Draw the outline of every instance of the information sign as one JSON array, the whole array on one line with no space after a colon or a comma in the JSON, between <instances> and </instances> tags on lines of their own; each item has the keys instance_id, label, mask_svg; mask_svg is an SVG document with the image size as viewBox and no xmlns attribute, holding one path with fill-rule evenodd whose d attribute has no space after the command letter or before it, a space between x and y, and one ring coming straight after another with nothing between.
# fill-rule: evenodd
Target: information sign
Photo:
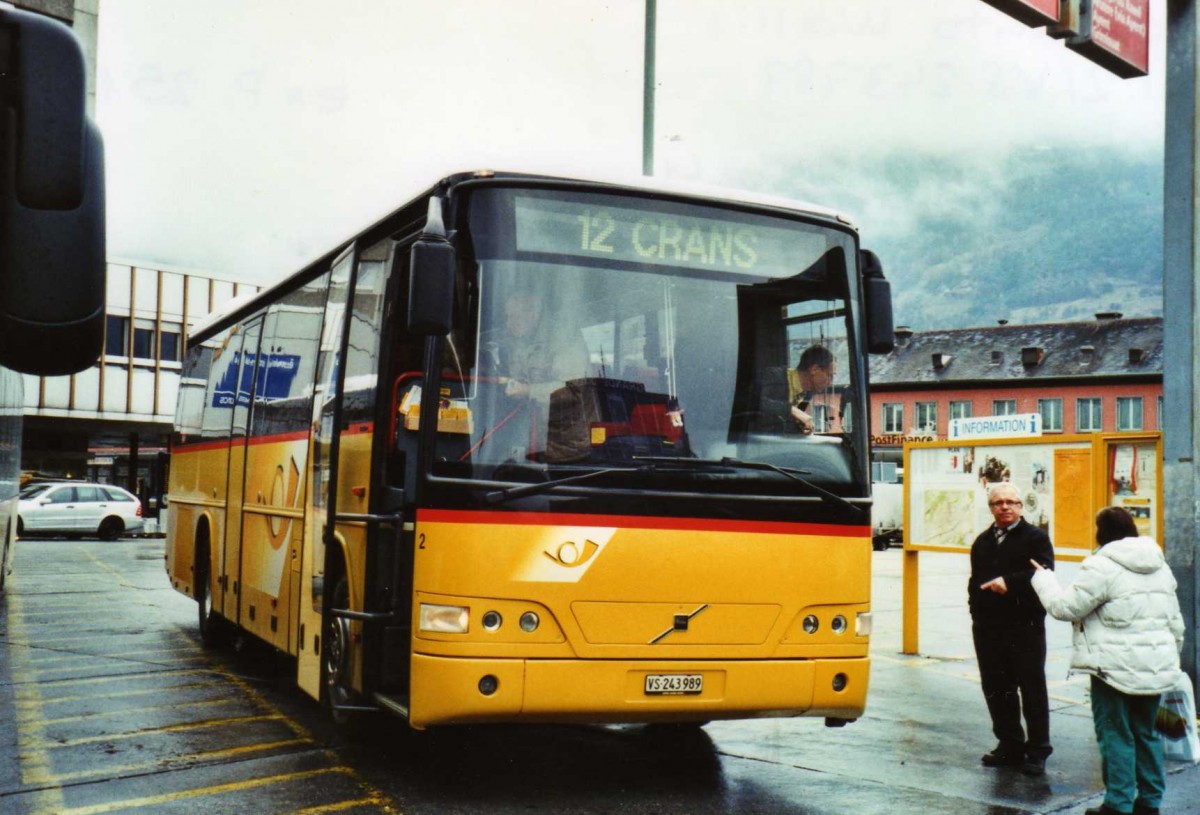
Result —
<instances>
[{"instance_id":1,"label":"information sign","mask_svg":"<svg viewBox=\"0 0 1200 815\"><path fill-rule=\"evenodd\" d=\"M983 0L988 4L1009 15L1031 27L1050 25L1059 23L1059 0Z\"/></svg>"},{"instance_id":2,"label":"information sign","mask_svg":"<svg viewBox=\"0 0 1200 815\"><path fill-rule=\"evenodd\" d=\"M1122 78L1147 76L1149 67L1149 0L1092 0L1089 9L1082 14L1082 36L1067 40L1067 46Z\"/></svg>"},{"instance_id":3,"label":"information sign","mask_svg":"<svg viewBox=\"0 0 1200 815\"><path fill-rule=\"evenodd\" d=\"M950 422L948 439L953 440L996 438L1006 438L1040 436L1042 432L1041 417L1038 413L966 418L952 419Z\"/></svg>"}]
</instances>

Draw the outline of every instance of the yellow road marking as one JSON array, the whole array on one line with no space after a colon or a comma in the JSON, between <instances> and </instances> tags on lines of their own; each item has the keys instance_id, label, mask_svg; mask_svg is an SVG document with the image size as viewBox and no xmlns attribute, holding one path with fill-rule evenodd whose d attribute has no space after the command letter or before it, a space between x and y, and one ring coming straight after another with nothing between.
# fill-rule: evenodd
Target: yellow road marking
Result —
<instances>
[{"instance_id":1,"label":"yellow road marking","mask_svg":"<svg viewBox=\"0 0 1200 815\"><path fill-rule=\"evenodd\" d=\"M75 659L85 658L126 660L133 656L157 654L167 654L190 651L199 654L198 649L182 647L173 648L161 647L118 652L59 651L52 649L37 649L42 653L53 653L53 656L46 656L30 662L36 667L41 667ZM146 661L144 660L127 660L131 661Z\"/></svg>"},{"instance_id":2,"label":"yellow road marking","mask_svg":"<svg viewBox=\"0 0 1200 815\"><path fill-rule=\"evenodd\" d=\"M30 746L44 750L77 746L91 743L104 742L143 737L149 735L227 726L235 724L286 719L281 713L267 714L204 720L135 730L122 733L110 733L94 736L80 737L73 739L47 741Z\"/></svg>"},{"instance_id":3,"label":"yellow road marking","mask_svg":"<svg viewBox=\"0 0 1200 815\"><path fill-rule=\"evenodd\" d=\"M117 681L136 681L165 676L178 676L208 674L214 674L218 676L225 676L221 672L203 668L155 671L139 674L108 675L96 677L87 677L63 678L37 681L43 687L49 686L60 687L70 685L96 684ZM34 681L32 678L25 681Z\"/></svg>"},{"instance_id":4,"label":"yellow road marking","mask_svg":"<svg viewBox=\"0 0 1200 815\"><path fill-rule=\"evenodd\" d=\"M46 724L60 724L72 722L91 720L98 718L159 710L172 710L182 708L189 708L241 703L241 699L227 699L204 700L189 702L178 702L170 704L140 707L109 711L102 711L74 716L55 718L47 718L42 721Z\"/></svg>"},{"instance_id":5,"label":"yellow road marking","mask_svg":"<svg viewBox=\"0 0 1200 815\"><path fill-rule=\"evenodd\" d=\"M302 739L285 740L203 751L166 757L159 760L125 765L101 764L92 769L64 773L52 774L26 779L26 783L35 784L60 784L87 778L93 778L99 775L112 777L152 770L181 769L224 758L230 758L287 746L292 746L313 743Z\"/></svg>"},{"instance_id":6,"label":"yellow road marking","mask_svg":"<svg viewBox=\"0 0 1200 815\"><path fill-rule=\"evenodd\" d=\"M324 815L324 813L334 813L361 806L377 806L385 813L397 813L398 811L392 808L387 798L379 793L374 793L364 798L343 801L325 805L320 805L293 811L291 815Z\"/></svg>"},{"instance_id":7,"label":"yellow road marking","mask_svg":"<svg viewBox=\"0 0 1200 815\"><path fill-rule=\"evenodd\" d=\"M28 667L26 655L18 650L12 654L10 670L15 683L14 694L18 702L32 703L32 705L15 710L17 743L22 783L30 783L26 779L48 772L50 768L49 753L36 746L46 741L39 707L40 689ZM62 806L64 801L60 787L35 791L34 805L39 811L57 812ZM8 629L20 635L23 626L22 617L22 603L18 595L8 592Z\"/></svg>"},{"instance_id":8,"label":"yellow road marking","mask_svg":"<svg viewBox=\"0 0 1200 815\"><path fill-rule=\"evenodd\" d=\"M163 804L194 798L246 790L281 783L292 780L298 780L336 773L353 776L351 768L339 766L264 777L158 795L61 810L56 815L96 815L117 810L138 808Z\"/></svg>"},{"instance_id":9,"label":"yellow road marking","mask_svg":"<svg viewBox=\"0 0 1200 815\"><path fill-rule=\"evenodd\" d=\"M105 700L157 693L161 693L165 690L174 691L210 687L219 687L220 682L213 682L191 683L164 688L150 688L113 693L105 693L93 695L81 695L43 698L39 701L42 708L48 705L101 699Z\"/></svg>"}]
</instances>

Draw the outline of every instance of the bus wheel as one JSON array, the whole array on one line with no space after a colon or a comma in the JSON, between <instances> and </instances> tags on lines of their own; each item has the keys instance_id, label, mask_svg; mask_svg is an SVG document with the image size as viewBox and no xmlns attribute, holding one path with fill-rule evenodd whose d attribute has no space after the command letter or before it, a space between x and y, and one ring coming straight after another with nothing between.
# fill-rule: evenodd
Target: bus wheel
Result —
<instances>
[{"instance_id":1,"label":"bus wheel","mask_svg":"<svg viewBox=\"0 0 1200 815\"><path fill-rule=\"evenodd\" d=\"M322 664L325 694L333 719L340 724L348 719L347 713L336 710L338 705L348 704L352 697L350 673L350 648L351 636L349 619L332 617L327 611L325 616ZM347 609L349 605L348 580L344 574L339 577L329 601L329 609Z\"/></svg>"},{"instance_id":2,"label":"bus wheel","mask_svg":"<svg viewBox=\"0 0 1200 815\"><path fill-rule=\"evenodd\" d=\"M196 549L195 572L195 597L198 608L198 626L201 640L205 647L216 647L219 643L220 623L212 607L212 596L210 576L210 557L207 543L203 543Z\"/></svg>"}]
</instances>

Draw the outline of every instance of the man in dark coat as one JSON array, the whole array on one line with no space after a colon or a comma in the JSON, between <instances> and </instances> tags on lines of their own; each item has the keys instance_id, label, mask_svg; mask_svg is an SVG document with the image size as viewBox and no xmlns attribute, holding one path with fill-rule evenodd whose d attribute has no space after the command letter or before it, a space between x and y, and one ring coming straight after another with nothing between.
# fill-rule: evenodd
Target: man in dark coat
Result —
<instances>
[{"instance_id":1,"label":"man in dark coat","mask_svg":"<svg viewBox=\"0 0 1200 815\"><path fill-rule=\"evenodd\" d=\"M1049 707L1045 673L1046 646L1045 611L1031 585L1032 559L1051 569L1054 561L1053 547L1047 533L1021 519L1022 502L1015 487L1007 482L991 486L988 499L995 523L977 537L972 546L968 595L974 641L982 687L998 745L980 759L986 767L1020 767L1025 774L1040 775L1045 772L1045 761L1052 751L1049 734ZM1021 728L1022 710L1027 732Z\"/></svg>"}]
</instances>

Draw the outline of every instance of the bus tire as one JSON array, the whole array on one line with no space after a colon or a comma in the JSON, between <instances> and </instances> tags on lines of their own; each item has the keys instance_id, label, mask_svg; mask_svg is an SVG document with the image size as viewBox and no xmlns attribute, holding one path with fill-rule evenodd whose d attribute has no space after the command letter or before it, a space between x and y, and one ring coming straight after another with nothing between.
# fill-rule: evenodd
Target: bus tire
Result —
<instances>
[{"instance_id":1,"label":"bus tire","mask_svg":"<svg viewBox=\"0 0 1200 815\"><path fill-rule=\"evenodd\" d=\"M351 634L349 620L333 617L327 610L336 608L345 609L349 607L349 591L348 580L343 570L335 582L333 592L327 600L322 647L321 668L324 697L333 720L338 723L345 723L349 717L347 713L337 710L337 706L350 703L353 697L351 682L350 650Z\"/></svg>"},{"instance_id":2,"label":"bus tire","mask_svg":"<svg viewBox=\"0 0 1200 815\"><path fill-rule=\"evenodd\" d=\"M206 540L196 546L195 561L195 597L198 609L198 627L201 640L205 647L212 648L220 644L221 625L219 617L212 608L211 570L210 565L209 545Z\"/></svg>"}]
</instances>

